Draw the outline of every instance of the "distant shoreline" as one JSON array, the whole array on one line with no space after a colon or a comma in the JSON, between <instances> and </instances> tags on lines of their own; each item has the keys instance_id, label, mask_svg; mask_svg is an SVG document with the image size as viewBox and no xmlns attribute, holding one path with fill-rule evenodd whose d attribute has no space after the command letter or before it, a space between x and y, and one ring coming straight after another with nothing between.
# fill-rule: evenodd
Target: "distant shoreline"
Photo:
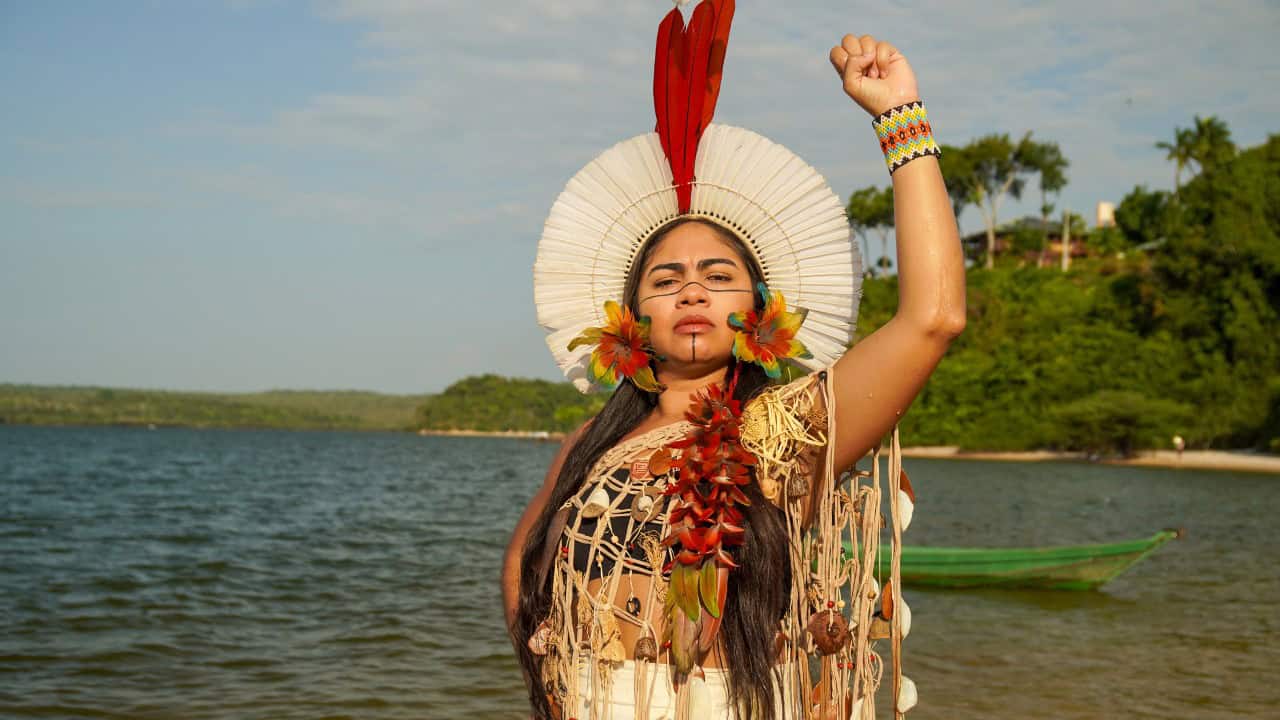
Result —
<instances>
[{"instance_id":1,"label":"distant shoreline","mask_svg":"<svg viewBox=\"0 0 1280 720\"><path fill-rule=\"evenodd\" d=\"M1106 458L1092 460L1087 453L1042 450L1030 451L963 451L957 446L917 446L902 448L903 457L957 460L978 460L1024 462L1063 461L1125 466L1176 468L1280 474L1280 455L1242 451L1210 450L1185 450L1180 460L1173 450L1141 450L1135 457L1126 459ZM512 431L434 430L420 429L413 432L420 436L503 438L561 442L567 433L552 431ZM149 424L41 424L30 426L60 427L127 427L147 429ZM404 432L387 428L325 428L324 430L356 430ZM192 425L173 424L162 427L202 429ZM318 429L278 427L268 429L305 431ZM247 428L214 426L203 429L243 429ZM28 424L16 423L9 426Z\"/></svg>"},{"instance_id":2,"label":"distant shoreline","mask_svg":"<svg viewBox=\"0 0 1280 720\"><path fill-rule=\"evenodd\" d=\"M566 436L564 432L546 431L489 431L467 430L440 430L420 429L415 432L421 436L477 437L490 437L562 441Z\"/></svg>"},{"instance_id":3,"label":"distant shoreline","mask_svg":"<svg viewBox=\"0 0 1280 720\"><path fill-rule=\"evenodd\" d=\"M1280 474L1280 456L1259 453L1213 450L1185 450L1180 460L1173 450L1142 450L1135 457L1126 459L1107 458L1091 461L1099 464L1142 467L1180 468L1254 472ZM1018 462L1063 461L1091 462L1087 453L1043 450L999 452L987 451L963 451L957 446L902 447L902 457L963 460L1013 461ZM436 430L417 430L421 436L490 437L562 441L566 433L554 432L515 431Z\"/></svg>"},{"instance_id":4,"label":"distant shoreline","mask_svg":"<svg viewBox=\"0 0 1280 720\"><path fill-rule=\"evenodd\" d=\"M1135 457L1125 459L1113 458L1098 459L1092 462L1109 465L1241 471L1280 474L1280 456L1258 453L1215 450L1185 450L1180 460L1173 450L1141 450ZM1091 462L1087 453L1040 450L1036 451L1006 452L963 451L956 446L902 447L903 457L969 460L1015 461L1025 462L1048 461L1070 461Z\"/></svg>"}]
</instances>

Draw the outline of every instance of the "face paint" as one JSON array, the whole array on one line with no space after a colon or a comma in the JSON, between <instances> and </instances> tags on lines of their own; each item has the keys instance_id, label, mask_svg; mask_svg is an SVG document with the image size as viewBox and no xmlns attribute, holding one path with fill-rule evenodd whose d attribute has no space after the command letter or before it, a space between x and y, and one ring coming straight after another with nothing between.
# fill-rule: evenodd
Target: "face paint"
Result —
<instances>
[{"instance_id":1,"label":"face paint","mask_svg":"<svg viewBox=\"0 0 1280 720\"><path fill-rule=\"evenodd\" d=\"M744 289L714 289L710 288L698 281L690 281L673 291L653 294L640 299L637 303L642 303L650 299L677 295L690 285L694 284L698 285L708 292L723 293L752 293L752 290Z\"/></svg>"}]
</instances>

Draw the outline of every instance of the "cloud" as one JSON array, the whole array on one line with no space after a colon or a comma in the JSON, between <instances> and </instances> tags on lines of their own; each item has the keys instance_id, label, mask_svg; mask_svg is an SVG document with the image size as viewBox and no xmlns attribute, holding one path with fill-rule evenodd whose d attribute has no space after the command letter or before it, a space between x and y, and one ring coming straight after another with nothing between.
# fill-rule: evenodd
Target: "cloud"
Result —
<instances>
[{"instance_id":1,"label":"cloud","mask_svg":"<svg viewBox=\"0 0 1280 720\"><path fill-rule=\"evenodd\" d=\"M974 7L942 2L872 5L854 15L845 6L810 2L739 7L718 114L720 121L751 127L792 148L823 172L841 196L862 185L888 183L865 115L844 96L825 58L845 32L870 33L897 45L911 61L941 140L954 145L987 133L1005 132L1059 143L1071 163L1064 203L1088 215L1097 199L1114 200L1135 183L1168 184L1166 161L1152 145L1198 113L1223 115L1242 142L1262 140L1262 122L1280 112L1280 100L1261 88L1280 85L1280 66L1266 31L1280 14L1265 2L1173 6L1156 15L1145 2L1026 4L999 0ZM341 162L372 177L389 172L384 183L355 184L341 192L299 189L286 161L274 170L283 177L264 183L255 174L207 175L200 183L227 191L250 184L280 212L358 222L363 212L383 223L395 217L413 225L428 212L438 233L471 226L537 232L537 220L572 173L609 145L652 128L651 85L652 42L663 3L583 3L572 0L510 0L496 5L444 0L331 0L314 6L323 19L356 27L360 42L349 62L366 73L368 83L332 89L252 119L205 116L178 132L218 136L231 143L276 147L309 159L347 153ZM140 202L142 196L118 189L53 192L17 192L28 203ZM40 138L22 138L28 151L56 152L58 145ZM1040 204L1035 192L1002 212L1025 212ZM494 213L495 199L525 208L521 213Z\"/></svg>"},{"instance_id":2,"label":"cloud","mask_svg":"<svg viewBox=\"0 0 1280 720\"><path fill-rule=\"evenodd\" d=\"M264 120L246 122L231 119L216 111L204 111L195 119L169 129L170 133L178 136L217 137L243 144L265 144L309 152L319 149L327 152L335 150L360 153L394 153L410 145L425 146L446 123L445 116L428 97L418 94L349 94L327 93L313 96L301 107L276 109Z\"/></svg>"},{"instance_id":3,"label":"cloud","mask_svg":"<svg viewBox=\"0 0 1280 720\"><path fill-rule=\"evenodd\" d=\"M26 180L20 182L9 180L0 184L0 200L39 209L92 209L96 208L129 209L158 207L164 204L166 198L158 193L140 190L103 188L97 187L54 187L34 184Z\"/></svg>"},{"instance_id":4,"label":"cloud","mask_svg":"<svg viewBox=\"0 0 1280 720\"><path fill-rule=\"evenodd\" d=\"M279 174L265 167L249 165L227 172L203 173L174 179L180 181L185 179L195 194L214 193L239 197L242 202L265 206L281 217L326 223L337 222L355 227L425 226L427 218L412 199L390 193L378 193L359 190L326 190L302 187L296 178Z\"/></svg>"},{"instance_id":5,"label":"cloud","mask_svg":"<svg viewBox=\"0 0 1280 720\"><path fill-rule=\"evenodd\" d=\"M300 98L294 91L262 95L287 99L198 110L152 102L169 124L167 134L149 127L127 136L87 122L80 132L15 128L5 148L31 170L0 180L5 201L35 208L134 208L176 201L194 208L212 198L267 210L302 237L318 222L369 243L404 237L434 260L421 269L423 288L463 276L471 265L502 263L500 277L477 302L527 311L532 289L527 270L547 211L572 174L612 144L653 129L652 78L655 27L670 5L658 0L503 0L494 4L457 0L321 0L312 6L317 17L338 29L321 43L298 42L298 50L340 59L352 72L305 79L319 90ZM1057 142L1070 161L1070 184L1055 202L1090 217L1097 200L1117 201L1136 184L1171 188L1173 169L1153 144L1200 115L1218 114L1242 146L1261 142L1280 116L1280 57L1271 48L1280 8L1262 0L1221 3L1142 3L1127 1L1028 4L1003 0L974 5L936 0L865 5L797 0L786 3L739 4L716 119L753 129L792 149L826 176L838 195L889 182L867 115L844 95L826 55L847 31L893 42L911 62L941 141L954 146L996 132ZM1020 202L1002 202L1001 218L1037 212L1040 199L1033 179ZM235 22L254 22L261 0L235 0ZM483 369L470 354L438 373L452 377ZM483 348L489 342L460 326L447 343ZM981 219L971 209L960 218L965 233L978 229Z\"/></svg>"},{"instance_id":6,"label":"cloud","mask_svg":"<svg viewBox=\"0 0 1280 720\"><path fill-rule=\"evenodd\" d=\"M1277 99L1261 87L1280 84L1280 66L1263 29L1280 17L1275 7L1260 2L1170 6L1157 15L1143 2L1037 4L998 0L981 7L934 2L871 5L853 15L846 6L809 2L738 7L717 119L752 128L788 146L820 170L842 197L858 187L889 183L866 115L846 97L827 61L828 50L847 32L889 40L908 56L942 142L955 145L996 132L1058 143L1071 163L1064 195L1048 200L1090 217L1098 200L1116 201L1135 184L1171 185L1167 163L1153 145L1197 113L1224 116L1241 141L1263 139L1259 118L1276 117ZM320 154L341 151L369 156L350 160L386 172L380 156L434 170L429 177L408 174L396 184L421 190L381 196L292 191L271 201L280 211L359 222L360 215L424 228L428 243L457 242L460 232L486 238L536 236L552 200L575 171L613 143L652 129L651 70L654 35L663 3L584 3L566 0L512 0L495 5L439 0L336 0L316 5L322 18L357 27L361 39L351 63L371 76L366 87L333 90L255 121L217 122L214 130L242 141ZM1039 212L1040 195L1032 179L1020 202L1007 197L1000 206L1001 219ZM970 208L960 218L965 233L981 227L980 214ZM521 208L519 212L495 211L503 202Z\"/></svg>"}]
</instances>

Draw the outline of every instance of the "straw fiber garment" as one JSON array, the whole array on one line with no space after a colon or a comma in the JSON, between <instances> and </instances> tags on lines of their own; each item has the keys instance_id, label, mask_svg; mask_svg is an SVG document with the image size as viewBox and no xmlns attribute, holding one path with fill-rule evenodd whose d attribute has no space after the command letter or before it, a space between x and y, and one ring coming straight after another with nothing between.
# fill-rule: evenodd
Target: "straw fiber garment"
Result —
<instances>
[{"instance_id":1,"label":"straw fiber garment","mask_svg":"<svg viewBox=\"0 0 1280 720\"><path fill-rule=\"evenodd\" d=\"M825 370L766 390L744 406L741 443L758 458L756 478L769 501L785 510L793 582L779 633L779 703L792 710L785 717L875 717L874 695L885 669L875 641L889 637L896 650L905 629L895 561L891 596L882 596L874 573L882 523L881 450L874 451L872 470L851 472L837 479L831 469L834 449L827 440L835 430L830 375ZM588 476L586 486L565 504L575 511L561 538L552 569L552 609L546 621L546 649L541 670L544 687L554 706L573 709L578 720L630 717L654 719L664 716L671 684L666 665L655 662L662 628L650 627L647 614L628 612L625 576L633 572L653 579L638 607L651 608L662 603L668 586L662 567L670 557L659 541L663 533L646 531L642 519L666 524L666 496L659 511L626 526L625 537L608 538L615 525L596 521L590 534L583 532L583 512L596 487L604 488L605 506L596 518L632 511L634 500L645 492L644 472L614 474L619 467L635 468L655 450L688 431L688 423L678 423L626 441L608 452ZM577 545L587 545L591 564L603 553L614 562L596 592L590 592ZM710 671L689 700L696 707L713 707L723 688L721 671ZM630 653L622 643L619 622L637 626L640 639ZM888 455L890 475L902 472L896 427ZM890 525L895 543L900 541L902 527L896 511ZM891 507L897 511L898 480L890 478ZM895 662L891 672L897 698L901 671ZM856 558L842 554L845 542L862 551Z\"/></svg>"}]
</instances>

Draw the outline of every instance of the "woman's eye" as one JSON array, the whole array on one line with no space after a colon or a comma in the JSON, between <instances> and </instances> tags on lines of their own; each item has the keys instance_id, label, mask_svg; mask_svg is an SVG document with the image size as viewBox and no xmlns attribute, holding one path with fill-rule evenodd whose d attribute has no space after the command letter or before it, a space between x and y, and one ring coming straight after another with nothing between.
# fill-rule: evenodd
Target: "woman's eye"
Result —
<instances>
[{"instance_id":1,"label":"woman's eye","mask_svg":"<svg viewBox=\"0 0 1280 720\"><path fill-rule=\"evenodd\" d=\"M654 283L654 288L662 288L674 283L675 281L672 279L664 279L658 281Z\"/></svg>"},{"instance_id":2,"label":"woman's eye","mask_svg":"<svg viewBox=\"0 0 1280 720\"><path fill-rule=\"evenodd\" d=\"M725 282L733 280L730 276L722 274L709 275L709 279L719 282Z\"/></svg>"}]
</instances>

